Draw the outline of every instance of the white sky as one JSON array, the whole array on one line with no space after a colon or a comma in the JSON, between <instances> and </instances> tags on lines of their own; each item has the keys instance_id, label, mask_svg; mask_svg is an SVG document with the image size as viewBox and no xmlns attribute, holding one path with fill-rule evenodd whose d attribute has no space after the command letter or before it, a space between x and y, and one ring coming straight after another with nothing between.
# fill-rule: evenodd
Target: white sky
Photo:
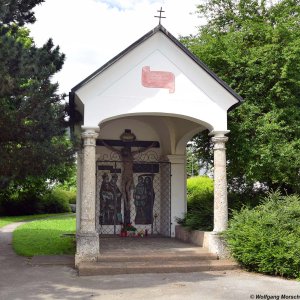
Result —
<instances>
[{"instance_id":1,"label":"white sky","mask_svg":"<svg viewBox=\"0 0 300 300\"><path fill-rule=\"evenodd\" d=\"M35 8L35 13L37 20L33 25L28 26L38 47L52 37L55 45L59 45L62 52L66 54L66 60L62 70L55 76L54 81L58 81L60 86L59 92L69 93L70 89L80 82L97 69L149 31L158 25L158 18L154 18L161 6L166 12L162 14L167 18L162 20L162 25L177 38L181 35L187 35L196 33L201 21L194 13L201 0L47 0Z\"/></svg>"}]
</instances>

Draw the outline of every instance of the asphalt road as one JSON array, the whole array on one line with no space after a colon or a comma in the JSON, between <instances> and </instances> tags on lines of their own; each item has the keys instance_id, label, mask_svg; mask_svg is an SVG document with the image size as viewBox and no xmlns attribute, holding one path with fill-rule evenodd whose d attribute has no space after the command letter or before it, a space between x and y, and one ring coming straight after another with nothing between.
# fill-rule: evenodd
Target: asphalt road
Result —
<instances>
[{"instance_id":1,"label":"asphalt road","mask_svg":"<svg viewBox=\"0 0 300 300\"><path fill-rule=\"evenodd\" d=\"M190 273L180 274L149 274L79 277L74 269L67 266L45 265L35 266L30 264L28 259L15 255L11 247L12 231L21 223L15 223L0 229L0 300L15 300L74 299L103 299L111 300L126 299L130 300L165 299L169 300L194 299L227 299L231 300L256 299L300 299L300 282L293 280L287 280L276 277L266 276L240 271Z\"/></svg>"}]
</instances>

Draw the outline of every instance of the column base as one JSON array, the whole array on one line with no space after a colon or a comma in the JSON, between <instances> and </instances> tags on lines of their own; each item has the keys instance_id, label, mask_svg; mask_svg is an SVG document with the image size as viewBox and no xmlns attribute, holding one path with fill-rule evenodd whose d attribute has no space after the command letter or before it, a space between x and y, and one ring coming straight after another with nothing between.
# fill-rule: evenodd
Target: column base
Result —
<instances>
[{"instance_id":1,"label":"column base","mask_svg":"<svg viewBox=\"0 0 300 300\"><path fill-rule=\"evenodd\" d=\"M220 259L226 259L230 258L230 253L228 249L224 238L221 236L220 235L221 232L211 231L213 232L208 232L208 240L207 242L209 251L218 255Z\"/></svg>"},{"instance_id":2,"label":"column base","mask_svg":"<svg viewBox=\"0 0 300 300\"><path fill-rule=\"evenodd\" d=\"M99 255L99 234L95 232L96 233L80 233L76 235L76 246L75 263L75 267L77 267L80 262L87 261L96 261Z\"/></svg>"}]
</instances>

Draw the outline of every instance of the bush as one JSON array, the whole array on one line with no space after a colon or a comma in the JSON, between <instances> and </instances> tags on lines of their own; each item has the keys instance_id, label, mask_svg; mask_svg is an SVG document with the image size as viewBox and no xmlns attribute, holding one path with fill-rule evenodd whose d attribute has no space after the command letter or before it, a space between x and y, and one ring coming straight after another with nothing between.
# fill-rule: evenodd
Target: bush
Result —
<instances>
[{"instance_id":1,"label":"bush","mask_svg":"<svg viewBox=\"0 0 300 300\"><path fill-rule=\"evenodd\" d=\"M37 178L32 177L28 177L27 179L20 182L16 180L11 182L7 188L0 191L0 214L8 216L29 215L39 213L39 204L42 198L47 192L47 185L44 181Z\"/></svg>"},{"instance_id":2,"label":"bush","mask_svg":"<svg viewBox=\"0 0 300 300\"><path fill-rule=\"evenodd\" d=\"M187 180L187 213L183 219L177 219L178 223L181 224L189 229L211 230L213 226L213 180L206 176L198 176L196 177L192 177Z\"/></svg>"},{"instance_id":3,"label":"bush","mask_svg":"<svg viewBox=\"0 0 300 300\"><path fill-rule=\"evenodd\" d=\"M177 222L187 228L193 230L212 230L213 226L214 204L213 205L214 194L213 179L206 176L199 176L195 177L192 177L187 180L187 213L183 219L178 218ZM257 191L249 189L241 192L229 192L228 195L229 219L231 216L233 210L240 210L243 206L254 207L259 204L263 195L266 195L261 191Z\"/></svg>"},{"instance_id":4,"label":"bush","mask_svg":"<svg viewBox=\"0 0 300 300\"><path fill-rule=\"evenodd\" d=\"M23 197L11 198L7 197L0 200L0 215L10 216L29 215L39 213L40 207L39 202L40 204L41 198L39 197L35 194L25 194L21 196Z\"/></svg>"},{"instance_id":5,"label":"bush","mask_svg":"<svg viewBox=\"0 0 300 300\"><path fill-rule=\"evenodd\" d=\"M76 190L67 190L57 187L59 188L55 188L52 193L54 197L66 198L64 199L70 204L76 204Z\"/></svg>"},{"instance_id":6,"label":"bush","mask_svg":"<svg viewBox=\"0 0 300 300\"><path fill-rule=\"evenodd\" d=\"M70 212L70 206L69 204L73 201L75 196L75 203L76 201L76 194L74 194L74 192L64 190L60 188L56 188L51 191L51 192L44 196L41 202L40 203L40 211L44 213L53 213Z\"/></svg>"},{"instance_id":7,"label":"bush","mask_svg":"<svg viewBox=\"0 0 300 300\"><path fill-rule=\"evenodd\" d=\"M0 189L0 215L10 216L27 215L46 213L56 213L69 211L69 203L76 204L76 189L72 186L68 186L67 189L62 187L58 186L51 190L49 183L42 178L29 177L25 180L19 181L11 181L9 185L4 189Z\"/></svg>"},{"instance_id":8,"label":"bush","mask_svg":"<svg viewBox=\"0 0 300 300\"><path fill-rule=\"evenodd\" d=\"M244 208L239 212L234 212L228 228L224 235L233 256L239 263L247 269L268 274L279 275L292 278L300 278L300 197L297 195L283 196L278 192L268 195L261 204L253 209Z\"/></svg>"}]
</instances>

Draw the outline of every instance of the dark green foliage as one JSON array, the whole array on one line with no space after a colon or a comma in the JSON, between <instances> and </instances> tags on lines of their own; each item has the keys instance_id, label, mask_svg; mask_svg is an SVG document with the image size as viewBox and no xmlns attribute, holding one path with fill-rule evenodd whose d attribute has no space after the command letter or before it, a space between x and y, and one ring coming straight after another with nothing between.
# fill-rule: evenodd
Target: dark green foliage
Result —
<instances>
[{"instance_id":1,"label":"dark green foliage","mask_svg":"<svg viewBox=\"0 0 300 300\"><path fill-rule=\"evenodd\" d=\"M43 197L47 191L47 185L43 179L41 180L35 177L27 177L26 180L18 181L14 181L9 184L8 188L0 190L0 215L12 216L23 215L29 215L42 212L41 210L40 203Z\"/></svg>"},{"instance_id":2,"label":"dark green foliage","mask_svg":"<svg viewBox=\"0 0 300 300\"><path fill-rule=\"evenodd\" d=\"M20 26L22 26L26 23L34 23L36 19L32 10L35 6L45 1L43 0L0 0L0 26L4 24L16 23Z\"/></svg>"},{"instance_id":3,"label":"dark green foliage","mask_svg":"<svg viewBox=\"0 0 300 300\"><path fill-rule=\"evenodd\" d=\"M47 192L50 182L62 182L68 177L74 161L72 145L66 138L67 118L67 108L63 103L64 96L56 93L59 84L51 82L52 76L62 68L65 57L50 39L41 47L36 47L27 29L23 25L27 23L33 23L35 19L32 9L44 0L0 0L1 7L0 16L0 111L1 115L0 122L0 208L10 214L23 214L38 212L41 200Z\"/></svg>"},{"instance_id":4,"label":"dark green foliage","mask_svg":"<svg viewBox=\"0 0 300 300\"><path fill-rule=\"evenodd\" d=\"M253 188L254 184L258 182L262 183L263 190L277 189L289 193L300 192L299 172L300 168L300 37L300 0L283 0L270 5L265 1L249 0L210 0L198 6L198 15L207 17L208 24L201 27L197 35L182 38L182 42L237 92L244 98L245 102L230 113L228 118L229 140L227 144L228 172L228 181L230 189L240 193ZM197 146L199 158L210 164L212 163L212 147L206 132L197 136L195 142Z\"/></svg>"},{"instance_id":5,"label":"dark green foliage","mask_svg":"<svg viewBox=\"0 0 300 300\"><path fill-rule=\"evenodd\" d=\"M283 196L278 192L271 194L258 206L253 209L245 208L238 212L236 211L229 223L229 227L225 234L228 245L234 258L243 266L249 270L270 274L279 275L294 278L300 278L300 202L300 197L297 195Z\"/></svg>"},{"instance_id":6,"label":"dark green foliage","mask_svg":"<svg viewBox=\"0 0 300 300\"><path fill-rule=\"evenodd\" d=\"M0 215L5 216L13 216L28 215L40 213L40 206L39 204L41 200L42 199L35 194L36 193L31 194L27 193L22 193L22 197L21 198L11 199L1 199L0 202Z\"/></svg>"},{"instance_id":7,"label":"dark green foliage","mask_svg":"<svg viewBox=\"0 0 300 300\"><path fill-rule=\"evenodd\" d=\"M234 191L229 191L228 194L228 202L229 214L229 218L231 218L234 209L235 210L240 210L244 207L252 208L256 206L260 203L262 198L266 196L266 192L259 190L248 189L240 192Z\"/></svg>"},{"instance_id":8,"label":"dark green foliage","mask_svg":"<svg viewBox=\"0 0 300 300\"><path fill-rule=\"evenodd\" d=\"M44 178L55 179L65 175L65 169L71 165L73 160L71 145L64 137L67 124L64 120L66 116L65 107L61 104L62 96L54 94L58 86L50 82L50 77L62 67L64 56L59 53L59 48L54 48L51 39L41 48L36 48L32 43L25 29L17 29L0 36L1 49L0 54L0 101L1 113L0 128L0 176L3 187L12 180L21 180L29 176L43 176Z\"/></svg>"},{"instance_id":9,"label":"dark green foliage","mask_svg":"<svg viewBox=\"0 0 300 300\"><path fill-rule=\"evenodd\" d=\"M27 215L47 213L55 213L70 212L70 203L75 204L76 202L76 191L65 190L61 188L57 187L50 189L43 179L41 180L32 177L18 183L14 181L14 184L10 184L10 188L0 193L0 215L11 216Z\"/></svg>"},{"instance_id":10,"label":"dark green foliage","mask_svg":"<svg viewBox=\"0 0 300 300\"><path fill-rule=\"evenodd\" d=\"M76 194L73 193L75 192L70 192L57 188L55 189L54 189L49 193L45 195L40 203L41 208L44 214L45 213L54 213L69 212L71 211L70 207L70 203L76 202Z\"/></svg>"}]
</instances>

